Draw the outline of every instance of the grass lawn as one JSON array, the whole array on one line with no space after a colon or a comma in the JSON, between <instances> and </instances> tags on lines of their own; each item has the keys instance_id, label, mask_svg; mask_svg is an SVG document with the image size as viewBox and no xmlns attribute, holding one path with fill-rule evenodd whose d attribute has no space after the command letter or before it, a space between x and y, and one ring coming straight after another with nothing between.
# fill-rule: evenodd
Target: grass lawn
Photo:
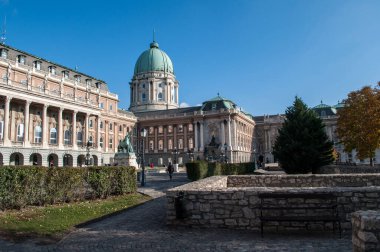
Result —
<instances>
[{"instance_id":1,"label":"grass lawn","mask_svg":"<svg viewBox=\"0 0 380 252\"><path fill-rule=\"evenodd\" d=\"M69 230L76 225L96 218L122 210L149 200L150 197L136 193L122 196L117 196L102 200L98 200L50 205L43 207L27 207L21 210L8 210L0 213L0 232L4 235L12 238L54 236L59 236Z\"/></svg>"}]
</instances>

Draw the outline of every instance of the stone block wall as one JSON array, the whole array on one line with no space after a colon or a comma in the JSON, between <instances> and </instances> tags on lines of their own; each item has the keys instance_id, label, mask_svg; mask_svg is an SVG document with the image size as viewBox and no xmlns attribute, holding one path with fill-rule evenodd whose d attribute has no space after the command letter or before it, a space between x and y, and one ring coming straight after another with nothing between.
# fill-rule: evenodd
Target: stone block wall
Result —
<instances>
[{"instance_id":1,"label":"stone block wall","mask_svg":"<svg viewBox=\"0 0 380 252\"><path fill-rule=\"evenodd\" d=\"M312 174L308 175L267 175L263 176L253 175L234 175L228 176L227 187L355 187L376 186L380 186L380 174L333 174L329 175L325 174Z\"/></svg>"},{"instance_id":2,"label":"stone block wall","mask_svg":"<svg viewBox=\"0 0 380 252\"><path fill-rule=\"evenodd\" d=\"M352 235L353 251L357 252L368 251L380 251L380 211L358 211L352 214Z\"/></svg>"},{"instance_id":3,"label":"stone block wall","mask_svg":"<svg viewBox=\"0 0 380 252\"><path fill-rule=\"evenodd\" d=\"M355 186L351 187L326 187L327 184L331 183L331 178L321 175L326 181L320 178L317 179L318 183L313 184L314 175L302 175L306 177L297 179L293 176L285 175L279 175L286 178L280 178L276 175L260 175L258 176L218 176L209 178L168 190L167 193L167 224L172 225L180 225L211 228L223 228L246 229L258 230L260 225L259 214L260 201L257 195L261 192L285 192L313 193L330 192L337 196L339 207L339 212L342 219L342 229L351 229L351 213L359 210L380 209L380 186L375 186L371 184L379 184L375 180L379 180L379 176L373 180L368 177L364 177L365 183L360 180L345 178L340 181L339 178L335 178L336 182L347 185L347 181L352 181ZM186 219L176 219L174 201L174 197L180 192L185 192L184 201L186 212ZM306 223L284 223L271 223L278 229L290 230L304 228ZM314 223L310 223L310 227L314 229L333 228L331 223ZM318 187L302 187L302 182L305 186L309 181L311 185L323 185ZM252 184L248 187L248 181L253 181L258 180L259 185ZM290 198L289 200L281 203L291 205L295 203ZM240 180L245 187L237 187ZM323 202L312 202L312 204L319 204ZM264 187L266 183L271 187ZM234 185L234 187L229 187L226 185ZM270 229L270 224L265 226Z\"/></svg>"}]
</instances>

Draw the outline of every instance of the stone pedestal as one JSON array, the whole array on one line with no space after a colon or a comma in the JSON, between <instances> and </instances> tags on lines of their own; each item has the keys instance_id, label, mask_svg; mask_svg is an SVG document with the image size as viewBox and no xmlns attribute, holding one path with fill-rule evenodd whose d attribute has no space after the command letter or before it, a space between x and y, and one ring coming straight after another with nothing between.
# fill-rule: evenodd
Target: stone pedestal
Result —
<instances>
[{"instance_id":1,"label":"stone pedestal","mask_svg":"<svg viewBox=\"0 0 380 252\"><path fill-rule=\"evenodd\" d=\"M116 162L118 166L132 166L136 168L137 170L138 166L137 161L136 162L136 157L134 153L116 153L114 158L115 164Z\"/></svg>"}]
</instances>

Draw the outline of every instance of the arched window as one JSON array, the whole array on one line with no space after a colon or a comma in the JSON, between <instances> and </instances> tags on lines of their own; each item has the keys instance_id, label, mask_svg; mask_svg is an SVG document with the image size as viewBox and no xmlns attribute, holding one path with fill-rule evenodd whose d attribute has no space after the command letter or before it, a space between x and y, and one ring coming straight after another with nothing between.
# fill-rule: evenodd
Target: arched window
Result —
<instances>
[{"instance_id":1,"label":"arched window","mask_svg":"<svg viewBox=\"0 0 380 252\"><path fill-rule=\"evenodd\" d=\"M103 147L103 137L100 137L100 139L99 144L102 149Z\"/></svg>"},{"instance_id":2,"label":"arched window","mask_svg":"<svg viewBox=\"0 0 380 252\"><path fill-rule=\"evenodd\" d=\"M163 99L163 95L160 91L160 93L158 93L157 99L159 100L157 101L162 101Z\"/></svg>"},{"instance_id":3,"label":"arched window","mask_svg":"<svg viewBox=\"0 0 380 252\"><path fill-rule=\"evenodd\" d=\"M51 128L50 131L50 144L57 144L57 132L56 128Z\"/></svg>"},{"instance_id":4,"label":"arched window","mask_svg":"<svg viewBox=\"0 0 380 252\"><path fill-rule=\"evenodd\" d=\"M41 143L42 137L42 131L41 126L37 125L36 127L35 125L34 134L34 143Z\"/></svg>"},{"instance_id":5,"label":"arched window","mask_svg":"<svg viewBox=\"0 0 380 252\"><path fill-rule=\"evenodd\" d=\"M24 124L22 123L18 125L17 130L17 141L22 142L24 138Z\"/></svg>"},{"instance_id":6,"label":"arched window","mask_svg":"<svg viewBox=\"0 0 380 252\"><path fill-rule=\"evenodd\" d=\"M82 145L83 141L83 134L80 130L78 133L77 131L77 143L78 145Z\"/></svg>"},{"instance_id":7,"label":"arched window","mask_svg":"<svg viewBox=\"0 0 380 252\"><path fill-rule=\"evenodd\" d=\"M67 144L71 144L71 134L70 130L65 130L64 135L64 144L69 145Z\"/></svg>"}]
</instances>

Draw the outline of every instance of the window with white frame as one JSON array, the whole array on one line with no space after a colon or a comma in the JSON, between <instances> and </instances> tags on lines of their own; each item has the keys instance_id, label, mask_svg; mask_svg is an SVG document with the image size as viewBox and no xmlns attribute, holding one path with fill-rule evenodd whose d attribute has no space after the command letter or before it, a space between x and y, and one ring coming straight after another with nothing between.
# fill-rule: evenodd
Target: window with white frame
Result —
<instances>
[{"instance_id":1,"label":"window with white frame","mask_svg":"<svg viewBox=\"0 0 380 252\"><path fill-rule=\"evenodd\" d=\"M8 57L8 50L4 48L1 48L0 51L0 57L4 59L7 59Z\"/></svg>"},{"instance_id":2,"label":"window with white frame","mask_svg":"<svg viewBox=\"0 0 380 252\"><path fill-rule=\"evenodd\" d=\"M86 85L91 86L91 79L86 79Z\"/></svg>"},{"instance_id":3,"label":"window with white frame","mask_svg":"<svg viewBox=\"0 0 380 252\"><path fill-rule=\"evenodd\" d=\"M81 81L81 75L75 75L74 78L75 83L80 83Z\"/></svg>"},{"instance_id":4,"label":"window with white frame","mask_svg":"<svg viewBox=\"0 0 380 252\"><path fill-rule=\"evenodd\" d=\"M168 131L170 134L173 130L173 128L170 124L168 127Z\"/></svg>"},{"instance_id":5,"label":"window with white frame","mask_svg":"<svg viewBox=\"0 0 380 252\"><path fill-rule=\"evenodd\" d=\"M103 137L100 137L99 144L102 149L103 147Z\"/></svg>"},{"instance_id":6,"label":"window with white frame","mask_svg":"<svg viewBox=\"0 0 380 252\"><path fill-rule=\"evenodd\" d=\"M91 118L89 121L89 127L92 128L93 128L93 120Z\"/></svg>"},{"instance_id":7,"label":"window with white frame","mask_svg":"<svg viewBox=\"0 0 380 252\"><path fill-rule=\"evenodd\" d=\"M99 104L99 108L104 109L104 103L102 102L100 103Z\"/></svg>"},{"instance_id":8,"label":"window with white frame","mask_svg":"<svg viewBox=\"0 0 380 252\"><path fill-rule=\"evenodd\" d=\"M17 128L17 141L19 142L23 141L24 137L24 124L22 123L18 125Z\"/></svg>"},{"instance_id":9,"label":"window with white frame","mask_svg":"<svg viewBox=\"0 0 380 252\"><path fill-rule=\"evenodd\" d=\"M18 55L17 59L18 63L23 64L27 63L26 62L26 56L24 55Z\"/></svg>"},{"instance_id":10,"label":"window with white frame","mask_svg":"<svg viewBox=\"0 0 380 252\"><path fill-rule=\"evenodd\" d=\"M153 150L154 148L154 142L155 141L151 140L149 142L149 150Z\"/></svg>"},{"instance_id":11,"label":"window with white frame","mask_svg":"<svg viewBox=\"0 0 380 252\"><path fill-rule=\"evenodd\" d=\"M42 137L42 130L41 126L37 125L36 127L35 125L34 134L34 143L41 143Z\"/></svg>"},{"instance_id":12,"label":"window with white frame","mask_svg":"<svg viewBox=\"0 0 380 252\"><path fill-rule=\"evenodd\" d=\"M188 127L189 132L192 132L193 130L193 124L189 124Z\"/></svg>"},{"instance_id":13,"label":"window with white frame","mask_svg":"<svg viewBox=\"0 0 380 252\"><path fill-rule=\"evenodd\" d=\"M112 136L109 136L109 148L112 149L113 147L113 141Z\"/></svg>"},{"instance_id":14,"label":"window with white frame","mask_svg":"<svg viewBox=\"0 0 380 252\"><path fill-rule=\"evenodd\" d=\"M91 147L93 144L93 137L91 134L89 137L89 140L88 140L90 144Z\"/></svg>"},{"instance_id":15,"label":"window with white frame","mask_svg":"<svg viewBox=\"0 0 380 252\"><path fill-rule=\"evenodd\" d=\"M159 150L163 150L163 140L159 140L158 143L158 148Z\"/></svg>"},{"instance_id":16,"label":"window with white frame","mask_svg":"<svg viewBox=\"0 0 380 252\"><path fill-rule=\"evenodd\" d=\"M56 75L56 67L54 66L49 66L48 69L49 73L54 74L52 75Z\"/></svg>"},{"instance_id":17,"label":"window with white frame","mask_svg":"<svg viewBox=\"0 0 380 252\"><path fill-rule=\"evenodd\" d=\"M63 72L62 70L62 75L64 79L68 79L69 77L69 71L65 70Z\"/></svg>"},{"instance_id":18,"label":"window with white frame","mask_svg":"<svg viewBox=\"0 0 380 252\"><path fill-rule=\"evenodd\" d=\"M193 142L193 138L189 138L188 141L188 147L189 149L193 149L194 147Z\"/></svg>"},{"instance_id":19,"label":"window with white frame","mask_svg":"<svg viewBox=\"0 0 380 252\"><path fill-rule=\"evenodd\" d=\"M179 132L183 132L183 125L178 125L178 130Z\"/></svg>"},{"instance_id":20,"label":"window with white frame","mask_svg":"<svg viewBox=\"0 0 380 252\"><path fill-rule=\"evenodd\" d=\"M153 134L154 132L154 128L153 127L149 127L149 134Z\"/></svg>"},{"instance_id":21,"label":"window with white frame","mask_svg":"<svg viewBox=\"0 0 380 252\"><path fill-rule=\"evenodd\" d=\"M179 138L181 139L178 139L178 149L183 149L183 139Z\"/></svg>"},{"instance_id":22,"label":"window with white frame","mask_svg":"<svg viewBox=\"0 0 380 252\"><path fill-rule=\"evenodd\" d=\"M158 133L161 134L163 133L163 126L159 126L158 129Z\"/></svg>"},{"instance_id":23,"label":"window with white frame","mask_svg":"<svg viewBox=\"0 0 380 252\"><path fill-rule=\"evenodd\" d=\"M82 145L83 143L83 133L80 131L78 131L77 134L77 145Z\"/></svg>"},{"instance_id":24,"label":"window with white frame","mask_svg":"<svg viewBox=\"0 0 380 252\"><path fill-rule=\"evenodd\" d=\"M41 66L42 62L40 61L34 61L33 64L34 69L39 70L41 70Z\"/></svg>"},{"instance_id":25,"label":"window with white frame","mask_svg":"<svg viewBox=\"0 0 380 252\"><path fill-rule=\"evenodd\" d=\"M50 144L57 144L57 132L56 128L51 128L50 131Z\"/></svg>"},{"instance_id":26,"label":"window with white frame","mask_svg":"<svg viewBox=\"0 0 380 252\"><path fill-rule=\"evenodd\" d=\"M64 135L64 144L69 145L67 144L71 144L71 131L69 130L65 130Z\"/></svg>"}]
</instances>

